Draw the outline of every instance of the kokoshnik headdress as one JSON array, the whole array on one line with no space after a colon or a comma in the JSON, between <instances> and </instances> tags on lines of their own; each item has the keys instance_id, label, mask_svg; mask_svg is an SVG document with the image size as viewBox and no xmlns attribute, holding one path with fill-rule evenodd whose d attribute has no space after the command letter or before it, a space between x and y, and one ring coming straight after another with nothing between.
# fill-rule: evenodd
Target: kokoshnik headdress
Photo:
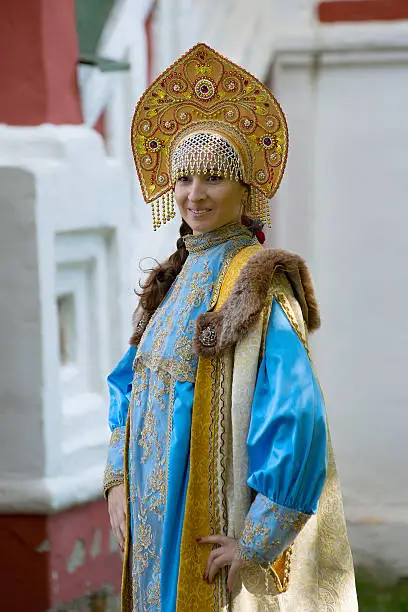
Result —
<instances>
[{"instance_id":1,"label":"kokoshnik headdress","mask_svg":"<svg viewBox=\"0 0 408 612\"><path fill-rule=\"evenodd\" d=\"M191 49L168 68L148 87L137 104L133 119L131 135L133 153L144 199L151 205L154 229L174 217L173 187L176 179L185 174L204 173L218 174L234 180L241 180L250 187L250 215L264 222L270 222L268 202L276 192L283 176L288 152L288 132L284 114L277 101L269 90L251 74L205 45L201 43Z\"/></svg>"}]
</instances>

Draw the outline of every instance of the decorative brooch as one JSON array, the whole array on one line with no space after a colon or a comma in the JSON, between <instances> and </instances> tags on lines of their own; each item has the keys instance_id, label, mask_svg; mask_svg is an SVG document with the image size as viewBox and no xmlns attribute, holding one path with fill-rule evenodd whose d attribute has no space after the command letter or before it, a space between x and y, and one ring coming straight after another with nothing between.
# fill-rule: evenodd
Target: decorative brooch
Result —
<instances>
[{"instance_id":1,"label":"decorative brooch","mask_svg":"<svg viewBox=\"0 0 408 612\"><path fill-rule=\"evenodd\" d=\"M204 346L209 347L213 347L216 345L217 341L217 336L216 332L214 328L210 326L205 327L200 333L198 338L200 343Z\"/></svg>"}]
</instances>

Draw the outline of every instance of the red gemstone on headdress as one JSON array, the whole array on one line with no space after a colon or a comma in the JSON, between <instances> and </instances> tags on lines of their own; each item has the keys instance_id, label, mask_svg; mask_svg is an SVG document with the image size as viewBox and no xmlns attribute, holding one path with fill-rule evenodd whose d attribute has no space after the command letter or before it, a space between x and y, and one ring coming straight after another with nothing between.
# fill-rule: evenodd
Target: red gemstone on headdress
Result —
<instances>
[{"instance_id":1,"label":"red gemstone on headdress","mask_svg":"<svg viewBox=\"0 0 408 612\"><path fill-rule=\"evenodd\" d=\"M264 137L263 142L263 143L266 147L270 147L272 144L272 139L269 137Z\"/></svg>"},{"instance_id":2,"label":"red gemstone on headdress","mask_svg":"<svg viewBox=\"0 0 408 612\"><path fill-rule=\"evenodd\" d=\"M153 150L158 148L158 142L154 140L153 140L149 142L149 148Z\"/></svg>"},{"instance_id":3,"label":"red gemstone on headdress","mask_svg":"<svg viewBox=\"0 0 408 612\"><path fill-rule=\"evenodd\" d=\"M209 91L209 87L206 85L202 85L200 89L203 94L207 94Z\"/></svg>"}]
</instances>

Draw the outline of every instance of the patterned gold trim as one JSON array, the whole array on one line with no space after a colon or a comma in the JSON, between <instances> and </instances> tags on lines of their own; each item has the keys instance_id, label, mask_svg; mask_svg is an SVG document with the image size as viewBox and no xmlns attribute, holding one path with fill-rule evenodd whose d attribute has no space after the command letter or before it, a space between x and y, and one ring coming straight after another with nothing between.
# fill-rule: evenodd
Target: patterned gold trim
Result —
<instances>
[{"instance_id":1,"label":"patterned gold trim","mask_svg":"<svg viewBox=\"0 0 408 612\"><path fill-rule=\"evenodd\" d=\"M212 385L211 408L211 424L209 440L209 453L211 458L209 474L210 492L210 519L211 533L227 535L227 515L225 493L226 450L225 445L225 412L226 408L225 397L225 369L223 360L214 358L212 362ZM214 583L213 594L213 600L214 610L221 610L228 600L226 585L228 568L221 568Z\"/></svg>"},{"instance_id":2,"label":"patterned gold trim","mask_svg":"<svg viewBox=\"0 0 408 612\"><path fill-rule=\"evenodd\" d=\"M256 252L262 248L255 238L254 240L254 244L241 250L238 254L236 252L231 254L226 260L216 281L208 310L213 310L216 304L218 309L225 302L242 268ZM224 283L224 280L229 290L223 288L223 296L220 295L221 289ZM234 269L232 271L232 265Z\"/></svg>"},{"instance_id":3,"label":"patterned gold trim","mask_svg":"<svg viewBox=\"0 0 408 612\"><path fill-rule=\"evenodd\" d=\"M211 546L197 544L195 540L211 533L210 514L210 484L208 475L210 470L209 444L210 430L212 386L212 374L213 366L210 359L199 359L194 397L190 453L190 468L182 534L176 608L176 612L190 612L195 609L204 612L213 612L213 586L209 586L202 578Z\"/></svg>"},{"instance_id":4,"label":"patterned gold trim","mask_svg":"<svg viewBox=\"0 0 408 612\"><path fill-rule=\"evenodd\" d=\"M113 463L114 459L109 455L108 460L104 471L103 482L103 493L106 500L111 488L124 483L124 471L122 467L118 467ZM123 450L125 433L125 427L119 426L112 431L109 444L109 450L122 454Z\"/></svg>"},{"instance_id":5,"label":"patterned gold trim","mask_svg":"<svg viewBox=\"0 0 408 612\"><path fill-rule=\"evenodd\" d=\"M188 234L183 237L184 244L189 254L200 253L233 239L244 238L248 238L249 242L252 238L254 245L257 239L253 239L251 231L239 222L232 222L212 230L199 235Z\"/></svg>"},{"instance_id":6,"label":"patterned gold trim","mask_svg":"<svg viewBox=\"0 0 408 612\"><path fill-rule=\"evenodd\" d=\"M298 336L306 351L310 360L311 360L310 350L308 345L307 328L303 318L300 306L293 294L288 281L285 275L281 273L278 273L274 276L271 289L273 297L277 300L287 317L292 327Z\"/></svg>"},{"instance_id":7,"label":"patterned gold trim","mask_svg":"<svg viewBox=\"0 0 408 612\"><path fill-rule=\"evenodd\" d=\"M273 302L273 292L271 287L268 292L268 293L263 310L262 316L263 318L262 337L261 341L260 360L263 358L265 351L267 331L270 316Z\"/></svg>"},{"instance_id":8,"label":"patterned gold trim","mask_svg":"<svg viewBox=\"0 0 408 612\"><path fill-rule=\"evenodd\" d=\"M103 488L103 494L106 500L108 499L108 495L110 490L115 486L119 485L124 484L124 478L123 476L121 477L106 479Z\"/></svg>"}]
</instances>

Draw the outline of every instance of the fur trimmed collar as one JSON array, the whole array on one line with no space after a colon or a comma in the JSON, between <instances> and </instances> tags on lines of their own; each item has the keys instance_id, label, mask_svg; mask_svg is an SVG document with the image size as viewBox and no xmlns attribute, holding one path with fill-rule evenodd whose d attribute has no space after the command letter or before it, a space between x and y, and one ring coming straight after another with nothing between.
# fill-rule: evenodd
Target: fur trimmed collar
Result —
<instances>
[{"instance_id":1,"label":"fur trimmed collar","mask_svg":"<svg viewBox=\"0 0 408 612\"><path fill-rule=\"evenodd\" d=\"M269 289L277 272L285 275L301 308L303 317L310 333L314 331L320 327L320 316L311 276L304 260L297 255L280 249L262 249L251 257L247 264L243 267L231 293L219 310L202 314L197 318L195 334L193 342L197 355L209 357L217 355L228 347L236 343L241 337L245 335L262 311L267 299ZM134 332L130 340L131 346L137 346L151 316L138 308L133 315Z\"/></svg>"},{"instance_id":2,"label":"fur trimmed collar","mask_svg":"<svg viewBox=\"0 0 408 612\"><path fill-rule=\"evenodd\" d=\"M231 293L219 310L202 314L197 318L196 331L194 338L194 347L197 355L209 357L216 355L235 343L244 336L260 314L266 302L269 289L276 273L283 273L289 282L294 295L300 305L305 322L309 331L313 332L320 327L320 317L311 276L305 262L299 256L283 250L275 249L262 249L254 255L242 269Z\"/></svg>"}]
</instances>

